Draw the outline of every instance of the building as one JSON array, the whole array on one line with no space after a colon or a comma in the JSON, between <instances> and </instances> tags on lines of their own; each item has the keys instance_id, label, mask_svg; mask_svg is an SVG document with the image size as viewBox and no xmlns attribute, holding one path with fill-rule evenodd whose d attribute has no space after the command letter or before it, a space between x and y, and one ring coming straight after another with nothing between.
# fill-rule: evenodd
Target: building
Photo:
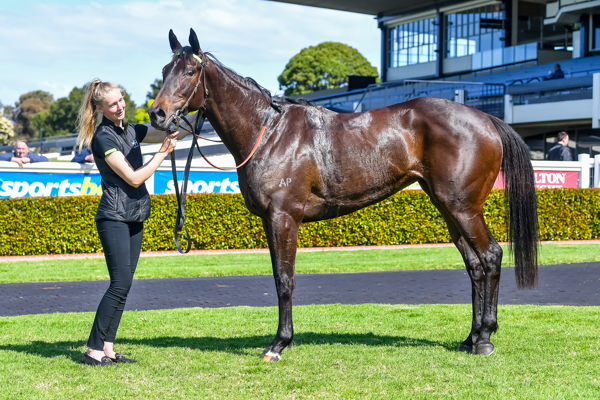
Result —
<instances>
[{"instance_id":1,"label":"building","mask_svg":"<svg viewBox=\"0 0 600 400\"><path fill-rule=\"evenodd\" d=\"M521 134L529 146L533 159L544 159L548 149L555 143L557 131L564 130L570 134L572 148L575 154L586 153L593 157L600 153L600 0L420 0L372 0L367 2L356 0L275 0L280 2L367 14L375 17L381 32L381 83L361 89L334 94L320 94L310 100L337 110L354 111L375 108L421 96L439 96L462 102L503 118ZM548 79L556 64L560 64L565 79Z\"/></svg>"}]
</instances>

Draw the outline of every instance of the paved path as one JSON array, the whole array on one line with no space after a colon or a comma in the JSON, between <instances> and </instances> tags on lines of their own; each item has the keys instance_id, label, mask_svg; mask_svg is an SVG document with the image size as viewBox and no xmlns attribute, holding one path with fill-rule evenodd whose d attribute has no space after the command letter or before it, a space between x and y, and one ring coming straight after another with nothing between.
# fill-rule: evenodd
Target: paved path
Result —
<instances>
[{"instance_id":1,"label":"paved path","mask_svg":"<svg viewBox=\"0 0 600 400\"><path fill-rule=\"evenodd\" d=\"M471 304L471 291L468 277L464 270L443 270L439 271L405 271L345 274L297 274L294 296L294 305L321 304L354 304L369 303L404 304ZM168 309L186 307L277 306L273 276L245 276L247 277L183 278L135 280L129 296L126 310L145 310ZM582 306L600 306L600 262L563 265L540 266L538 288L531 290L517 290L513 268L503 268L500 289L499 304L569 305ZM0 284L0 316L11 316L29 314L63 312L84 312L95 311L101 297L108 285L107 281L88 281L84 282L59 282Z\"/></svg>"}]
</instances>

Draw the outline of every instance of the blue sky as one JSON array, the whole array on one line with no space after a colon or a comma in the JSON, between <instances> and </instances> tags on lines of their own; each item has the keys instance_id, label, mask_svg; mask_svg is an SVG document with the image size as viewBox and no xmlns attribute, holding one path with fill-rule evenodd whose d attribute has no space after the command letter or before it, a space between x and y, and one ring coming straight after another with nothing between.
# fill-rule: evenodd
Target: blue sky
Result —
<instances>
[{"instance_id":1,"label":"blue sky","mask_svg":"<svg viewBox=\"0 0 600 400\"><path fill-rule=\"evenodd\" d=\"M80 87L95 77L123 85L138 105L143 102L152 82L161 76L162 67L171 59L167 32L172 28L183 45L187 44L190 27L194 29L198 35L203 50L212 52L222 63L244 76L251 77L274 94L281 94L278 88L277 78L289 60L303 48L327 41L341 42L356 48L380 71L380 32L373 16L294 5L262 0L51 0L37 1L25 0L13 0L0 3L0 104L13 105L22 94L35 90L42 90L52 93L55 99L66 96L75 87Z\"/></svg>"}]
</instances>

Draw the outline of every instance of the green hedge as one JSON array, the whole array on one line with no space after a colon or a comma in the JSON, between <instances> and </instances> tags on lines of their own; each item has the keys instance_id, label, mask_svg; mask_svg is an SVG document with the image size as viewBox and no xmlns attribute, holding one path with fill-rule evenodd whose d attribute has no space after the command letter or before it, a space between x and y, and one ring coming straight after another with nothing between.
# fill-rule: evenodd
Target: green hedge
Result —
<instances>
[{"instance_id":1,"label":"green hedge","mask_svg":"<svg viewBox=\"0 0 600 400\"><path fill-rule=\"evenodd\" d=\"M0 200L0 214L4 228L0 234L0 255L23 255L93 253L102 251L95 228L94 217L99 198L86 196L12 199ZM362 245L384 245L450 242L450 238L443 219L422 191L406 190L379 203L347 216L332 220L303 224L299 234L299 247L318 247ZM267 247L261 220L246 209L241 195L203 194L192 194L187 196L186 221L192 240L192 249L231 249ZM579 240L600 238L600 192L595 189L547 189L538 191L538 206L541 240ZM176 208L175 195L154 195L152 199L152 215L146 223L143 250L159 251L174 250L173 230ZM503 191L494 190L486 203L485 218L498 241L506 241L506 234L503 212Z\"/></svg>"}]
</instances>

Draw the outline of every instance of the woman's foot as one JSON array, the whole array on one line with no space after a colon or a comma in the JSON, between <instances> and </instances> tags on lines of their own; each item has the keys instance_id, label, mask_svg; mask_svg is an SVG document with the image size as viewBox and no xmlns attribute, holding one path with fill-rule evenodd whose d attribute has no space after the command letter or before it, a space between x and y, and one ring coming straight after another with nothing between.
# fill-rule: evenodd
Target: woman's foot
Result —
<instances>
[{"instance_id":1,"label":"woman's foot","mask_svg":"<svg viewBox=\"0 0 600 400\"><path fill-rule=\"evenodd\" d=\"M109 357L110 360L114 363L136 363L137 361L138 360L128 358L121 354L117 353L115 353L114 357Z\"/></svg>"},{"instance_id":2,"label":"woman's foot","mask_svg":"<svg viewBox=\"0 0 600 400\"><path fill-rule=\"evenodd\" d=\"M104 355L100 352L96 352L102 354L99 358L95 358L99 355L92 352L88 352L83 354L81 363L85 365L96 366L106 366L117 365L110 358Z\"/></svg>"}]
</instances>

